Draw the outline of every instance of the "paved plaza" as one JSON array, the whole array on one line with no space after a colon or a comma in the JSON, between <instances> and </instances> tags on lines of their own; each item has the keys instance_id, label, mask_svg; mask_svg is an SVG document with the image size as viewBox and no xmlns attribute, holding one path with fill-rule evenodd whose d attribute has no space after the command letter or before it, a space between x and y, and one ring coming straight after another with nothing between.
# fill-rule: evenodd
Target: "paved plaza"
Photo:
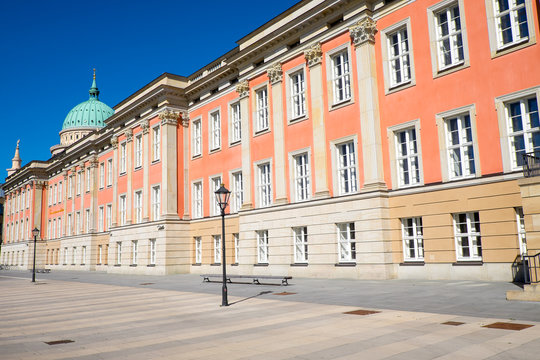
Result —
<instances>
[{"instance_id":1,"label":"paved plaza","mask_svg":"<svg viewBox=\"0 0 540 360\"><path fill-rule=\"evenodd\" d=\"M461 281L409 281L401 280L379 281L293 279L290 286L239 284L229 284L229 307L221 307L221 283L203 283L198 275L175 275L158 277L69 272L38 274L38 282L32 285L29 272L1 271L0 279L0 359L210 359L401 359L537 359L540 352L540 303L505 301L505 291L516 288L514 284ZM484 327L495 323L503 323L504 328L523 328L519 330Z\"/></svg>"}]
</instances>

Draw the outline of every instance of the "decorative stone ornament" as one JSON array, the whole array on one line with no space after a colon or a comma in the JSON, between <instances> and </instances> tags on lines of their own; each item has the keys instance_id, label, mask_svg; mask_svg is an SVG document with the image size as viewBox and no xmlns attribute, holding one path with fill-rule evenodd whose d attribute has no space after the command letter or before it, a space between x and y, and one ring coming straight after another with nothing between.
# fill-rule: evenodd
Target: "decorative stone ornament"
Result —
<instances>
[{"instance_id":1,"label":"decorative stone ornament","mask_svg":"<svg viewBox=\"0 0 540 360\"><path fill-rule=\"evenodd\" d=\"M180 113L182 120L182 126L187 128L189 126L189 122L190 118L189 117L189 113L186 111L181 111Z\"/></svg>"},{"instance_id":2,"label":"decorative stone ornament","mask_svg":"<svg viewBox=\"0 0 540 360\"><path fill-rule=\"evenodd\" d=\"M355 46L360 46L366 42L375 43L375 35L377 32L376 26L376 22L370 17L365 17L349 28L351 38Z\"/></svg>"},{"instance_id":3,"label":"decorative stone ornament","mask_svg":"<svg viewBox=\"0 0 540 360\"><path fill-rule=\"evenodd\" d=\"M268 68L267 69L267 73L270 80L271 84L274 84L282 81L283 75L283 73L282 68L280 63L275 63Z\"/></svg>"},{"instance_id":4,"label":"decorative stone ornament","mask_svg":"<svg viewBox=\"0 0 540 360\"><path fill-rule=\"evenodd\" d=\"M143 134L147 134L149 130L149 121L148 119L144 119L140 121L139 126L141 127Z\"/></svg>"},{"instance_id":5,"label":"decorative stone ornament","mask_svg":"<svg viewBox=\"0 0 540 360\"><path fill-rule=\"evenodd\" d=\"M90 160L90 168L97 168L99 164L99 160L97 156L93 156Z\"/></svg>"},{"instance_id":6,"label":"decorative stone ornament","mask_svg":"<svg viewBox=\"0 0 540 360\"><path fill-rule=\"evenodd\" d=\"M130 127L129 129L127 129L124 133L127 142L131 142L133 139L133 131Z\"/></svg>"},{"instance_id":7,"label":"decorative stone ornament","mask_svg":"<svg viewBox=\"0 0 540 360\"><path fill-rule=\"evenodd\" d=\"M322 53L321 44L319 43L315 43L317 44L314 44L308 49L304 51L304 55L308 64L309 68L315 65L320 64L322 60Z\"/></svg>"},{"instance_id":8,"label":"decorative stone ornament","mask_svg":"<svg viewBox=\"0 0 540 360\"><path fill-rule=\"evenodd\" d=\"M118 136L114 135L115 136L112 136L110 141L113 148L116 149L118 148Z\"/></svg>"},{"instance_id":9,"label":"decorative stone ornament","mask_svg":"<svg viewBox=\"0 0 540 360\"><path fill-rule=\"evenodd\" d=\"M164 111L160 112L158 116L161 120L161 125L168 125L166 124L178 126L178 120L180 116L180 113L176 111L172 111L168 109L164 110Z\"/></svg>"},{"instance_id":10,"label":"decorative stone ornament","mask_svg":"<svg viewBox=\"0 0 540 360\"><path fill-rule=\"evenodd\" d=\"M243 80L236 86L236 90L239 94L240 98L245 98L243 97L249 96L249 84L247 80Z\"/></svg>"}]
</instances>

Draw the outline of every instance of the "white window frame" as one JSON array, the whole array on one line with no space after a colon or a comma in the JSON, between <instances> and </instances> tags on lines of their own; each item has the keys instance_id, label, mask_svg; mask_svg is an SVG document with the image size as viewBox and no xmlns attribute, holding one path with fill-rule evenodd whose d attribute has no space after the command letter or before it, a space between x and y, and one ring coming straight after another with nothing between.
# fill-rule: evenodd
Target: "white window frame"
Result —
<instances>
[{"instance_id":1,"label":"white window frame","mask_svg":"<svg viewBox=\"0 0 540 360\"><path fill-rule=\"evenodd\" d=\"M289 122L291 122L307 117L306 85L306 74L305 67L303 64L300 69L294 69L287 73L286 80L287 78L287 90L288 114Z\"/></svg>"},{"instance_id":2,"label":"white window frame","mask_svg":"<svg viewBox=\"0 0 540 360\"><path fill-rule=\"evenodd\" d=\"M221 215L221 209L216 199L215 192L220 188L222 183L223 183L221 174L219 175L211 176L209 179L209 196L210 204L211 216L216 216Z\"/></svg>"},{"instance_id":3,"label":"white window frame","mask_svg":"<svg viewBox=\"0 0 540 360\"><path fill-rule=\"evenodd\" d=\"M239 233L233 233L233 237L234 255L234 263L237 264L238 264L239 254Z\"/></svg>"},{"instance_id":4,"label":"white window frame","mask_svg":"<svg viewBox=\"0 0 540 360\"><path fill-rule=\"evenodd\" d=\"M193 120L192 125L192 158L197 157L202 155L202 122L201 118L200 118Z\"/></svg>"},{"instance_id":5,"label":"white window frame","mask_svg":"<svg viewBox=\"0 0 540 360\"><path fill-rule=\"evenodd\" d=\"M202 241L201 237L194 237L195 249L195 263L197 264L201 264L202 260Z\"/></svg>"},{"instance_id":6,"label":"white window frame","mask_svg":"<svg viewBox=\"0 0 540 360\"><path fill-rule=\"evenodd\" d=\"M359 188L358 154L358 143L356 135L335 140L331 142L332 159L333 169L333 192L335 196L338 196L357 193ZM342 153L341 155L342 145L352 144L354 152L353 158L349 155L347 158L354 161L354 164L349 164L343 168L341 161ZM347 192L345 184L349 183L346 181L345 174L350 178L350 188Z\"/></svg>"},{"instance_id":7,"label":"white window frame","mask_svg":"<svg viewBox=\"0 0 540 360\"><path fill-rule=\"evenodd\" d=\"M119 164L120 162L119 174L121 175L126 173L127 167L127 141L126 143L125 141L121 143L119 147L120 154L119 158L120 158Z\"/></svg>"},{"instance_id":8,"label":"white window frame","mask_svg":"<svg viewBox=\"0 0 540 360\"><path fill-rule=\"evenodd\" d=\"M155 265L156 263L156 239L150 239L149 242L149 249L150 255L149 264L151 265Z\"/></svg>"},{"instance_id":9,"label":"white window frame","mask_svg":"<svg viewBox=\"0 0 540 360\"><path fill-rule=\"evenodd\" d=\"M127 223L127 194L123 194L119 196L119 210L120 226L126 225Z\"/></svg>"},{"instance_id":10,"label":"white window frame","mask_svg":"<svg viewBox=\"0 0 540 360\"><path fill-rule=\"evenodd\" d=\"M152 205L152 221L156 221L160 219L161 205L161 190L160 185L153 185L152 188L152 199L151 197Z\"/></svg>"},{"instance_id":11,"label":"white window frame","mask_svg":"<svg viewBox=\"0 0 540 360\"><path fill-rule=\"evenodd\" d=\"M192 182L192 218L196 219L197 218L201 218L204 216L203 201L203 183L202 179Z\"/></svg>"},{"instance_id":12,"label":"white window frame","mask_svg":"<svg viewBox=\"0 0 540 360\"><path fill-rule=\"evenodd\" d=\"M255 123L255 133L258 133L269 130L269 112L268 89L268 85L266 84L259 88L254 90L255 94Z\"/></svg>"},{"instance_id":13,"label":"white window frame","mask_svg":"<svg viewBox=\"0 0 540 360\"><path fill-rule=\"evenodd\" d=\"M533 14L532 0L524 0L524 8L526 13L528 36L517 38L515 17L513 17L516 8L514 0L509 0L509 3L513 5L512 9L510 11L511 32L514 40L505 44L503 43L502 34L500 30L500 17L506 15L508 12L499 13L497 7L497 0L485 0L490 49L492 57L496 57L518 50L536 43L535 14Z\"/></svg>"},{"instance_id":14,"label":"white window frame","mask_svg":"<svg viewBox=\"0 0 540 360\"><path fill-rule=\"evenodd\" d=\"M102 245L98 245L97 263L97 265L101 265L102 264L103 256L103 247Z\"/></svg>"},{"instance_id":15,"label":"white window frame","mask_svg":"<svg viewBox=\"0 0 540 360\"><path fill-rule=\"evenodd\" d=\"M293 231L294 259L295 263L303 264L308 262L308 239L307 226L300 227L296 227L292 229Z\"/></svg>"},{"instance_id":16,"label":"white window frame","mask_svg":"<svg viewBox=\"0 0 540 360\"><path fill-rule=\"evenodd\" d=\"M235 101L229 104L229 144L231 145L238 144L241 140L242 126L241 124L242 120L241 109L241 105L240 101Z\"/></svg>"},{"instance_id":17,"label":"white window frame","mask_svg":"<svg viewBox=\"0 0 540 360\"><path fill-rule=\"evenodd\" d=\"M524 216L523 209L522 207L515 207L517 230L518 239L520 254L522 256L528 255L527 247L527 243L525 225L525 220Z\"/></svg>"},{"instance_id":18,"label":"white window frame","mask_svg":"<svg viewBox=\"0 0 540 360\"><path fill-rule=\"evenodd\" d=\"M133 240L131 241L132 251L131 257L132 263L132 265L137 265L138 263L138 240Z\"/></svg>"},{"instance_id":19,"label":"white window frame","mask_svg":"<svg viewBox=\"0 0 540 360\"><path fill-rule=\"evenodd\" d=\"M100 163L99 172L99 188L102 189L104 188L105 184L105 163L103 162Z\"/></svg>"},{"instance_id":20,"label":"white window frame","mask_svg":"<svg viewBox=\"0 0 540 360\"><path fill-rule=\"evenodd\" d=\"M58 185L56 184L54 184L53 197L53 204L56 204L58 200ZM20 199L22 196L21 197L19 193L18 198L18 208L21 209L22 209L20 202Z\"/></svg>"},{"instance_id":21,"label":"white window frame","mask_svg":"<svg viewBox=\"0 0 540 360\"><path fill-rule=\"evenodd\" d=\"M257 197L257 204L260 208L264 207L268 207L272 205L273 201L272 180L272 160L264 160L253 164L255 165L256 183L257 187L256 191Z\"/></svg>"},{"instance_id":22,"label":"white window frame","mask_svg":"<svg viewBox=\"0 0 540 360\"><path fill-rule=\"evenodd\" d=\"M411 218L405 218L401 219L403 246L403 254L405 262L424 262L423 222L421 217L415 217Z\"/></svg>"},{"instance_id":23,"label":"white window frame","mask_svg":"<svg viewBox=\"0 0 540 360\"><path fill-rule=\"evenodd\" d=\"M356 241L355 226L354 222L349 222L343 223L336 224L337 234L337 247L338 263L352 263L356 262Z\"/></svg>"},{"instance_id":24,"label":"white window frame","mask_svg":"<svg viewBox=\"0 0 540 360\"><path fill-rule=\"evenodd\" d=\"M480 225L479 212L468 212L466 213L453 214L453 221L455 240L456 257L457 261L482 261L482 253L481 236ZM460 215L465 215L465 224L467 228L465 232L461 232L459 226L460 223L458 219ZM478 223L478 229L473 229L471 225L475 223ZM467 256L465 253L465 248L467 248L469 253ZM475 221L475 216L478 217L478 221ZM463 243L465 238L467 239L465 244Z\"/></svg>"},{"instance_id":25,"label":"white window frame","mask_svg":"<svg viewBox=\"0 0 540 360\"><path fill-rule=\"evenodd\" d=\"M70 212L67 217L67 236L69 236L73 235L72 232L72 215Z\"/></svg>"},{"instance_id":26,"label":"white window frame","mask_svg":"<svg viewBox=\"0 0 540 360\"><path fill-rule=\"evenodd\" d=\"M143 215L143 192L142 190L138 190L134 192L134 202L135 218L135 222L138 223L142 223Z\"/></svg>"},{"instance_id":27,"label":"white window frame","mask_svg":"<svg viewBox=\"0 0 540 360\"><path fill-rule=\"evenodd\" d=\"M161 156L161 129L159 125L152 127L152 162L156 162L160 160Z\"/></svg>"},{"instance_id":28,"label":"white window frame","mask_svg":"<svg viewBox=\"0 0 540 360\"><path fill-rule=\"evenodd\" d=\"M213 235L212 237L213 241L214 257L214 263L217 264L221 264L222 261L221 256L221 235Z\"/></svg>"},{"instance_id":29,"label":"white window frame","mask_svg":"<svg viewBox=\"0 0 540 360\"><path fill-rule=\"evenodd\" d=\"M221 112L219 108L214 110L210 111L208 116L209 122L209 145L210 152L216 151L221 148Z\"/></svg>"},{"instance_id":30,"label":"white window frame","mask_svg":"<svg viewBox=\"0 0 540 360\"><path fill-rule=\"evenodd\" d=\"M410 17L401 21L386 28L381 31L381 43L383 63L384 64L383 69L385 85L385 93L388 94L412 86L416 85L413 50L413 46ZM401 52L396 56L392 56L390 49L390 37L394 34L405 30L407 34L407 40L408 50L405 52ZM407 78L403 78L398 83L392 67L392 60L399 59L408 55L408 63L410 76ZM399 36L399 40L403 40L401 36ZM399 64L403 64L402 59Z\"/></svg>"},{"instance_id":31,"label":"white window frame","mask_svg":"<svg viewBox=\"0 0 540 360\"><path fill-rule=\"evenodd\" d=\"M327 77L330 85L329 94L329 99L331 99L331 107L338 106L350 102L353 98L353 78L350 45L346 44L332 50L327 53Z\"/></svg>"},{"instance_id":32,"label":"white window frame","mask_svg":"<svg viewBox=\"0 0 540 360\"><path fill-rule=\"evenodd\" d=\"M260 231L256 231L257 243L257 260L259 264L268 264L269 262L269 254L268 249L269 245L268 236L268 230L258 230Z\"/></svg>"},{"instance_id":33,"label":"white window frame","mask_svg":"<svg viewBox=\"0 0 540 360\"><path fill-rule=\"evenodd\" d=\"M99 206L98 213L98 232L102 232L105 231L104 226L104 217L105 213L104 206Z\"/></svg>"},{"instance_id":34,"label":"white window frame","mask_svg":"<svg viewBox=\"0 0 540 360\"><path fill-rule=\"evenodd\" d=\"M501 96L495 99L495 103L499 127L499 131L501 138L501 145L503 165L504 172L508 172L517 171L522 169L513 147L513 141L512 137L517 135L526 133L529 134L535 133L537 128L531 128L529 125L524 132L511 132L510 123L509 110L508 106L512 103L519 102L533 98L536 98L537 107L540 103L540 86L536 86L531 88ZM532 152L533 149L530 143L532 140L532 134L525 142L525 152ZM530 116L525 120L525 124L530 123ZM522 110L524 109L520 106Z\"/></svg>"},{"instance_id":35,"label":"white window frame","mask_svg":"<svg viewBox=\"0 0 540 360\"><path fill-rule=\"evenodd\" d=\"M142 168L143 150L143 146L142 141L143 143L143 138L142 134L137 134L135 137L135 169Z\"/></svg>"},{"instance_id":36,"label":"white window frame","mask_svg":"<svg viewBox=\"0 0 540 360\"><path fill-rule=\"evenodd\" d=\"M237 170L235 171L231 171L230 176L231 191L230 202L230 212L235 213L239 212L242 206L243 202L244 195L243 186L243 174L241 170Z\"/></svg>"},{"instance_id":37,"label":"white window frame","mask_svg":"<svg viewBox=\"0 0 540 360\"><path fill-rule=\"evenodd\" d=\"M309 200L312 196L311 177L311 153L309 148L296 151L289 154L291 174L291 197L294 202L300 202ZM301 160L305 162L302 164L298 163Z\"/></svg>"},{"instance_id":38,"label":"white window frame","mask_svg":"<svg viewBox=\"0 0 540 360\"><path fill-rule=\"evenodd\" d=\"M112 186L113 178L113 159L111 158L112 159L107 159L107 187Z\"/></svg>"},{"instance_id":39,"label":"white window frame","mask_svg":"<svg viewBox=\"0 0 540 360\"><path fill-rule=\"evenodd\" d=\"M86 187L85 191L88 192L90 191L91 183L91 174L92 170L91 168L87 168L85 172L86 182Z\"/></svg>"},{"instance_id":40,"label":"white window frame","mask_svg":"<svg viewBox=\"0 0 540 360\"><path fill-rule=\"evenodd\" d=\"M90 214L90 209L86 208L88 209L85 209L85 214L84 212L85 220L85 227L86 233L90 233L91 227L91 219L92 221Z\"/></svg>"},{"instance_id":41,"label":"white window frame","mask_svg":"<svg viewBox=\"0 0 540 360\"><path fill-rule=\"evenodd\" d=\"M86 246L82 246L81 257L81 265L85 265L86 261L86 257L87 253L86 250L87 250Z\"/></svg>"},{"instance_id":42,"label":"white window frame","mask_svg":"<svg viewBox=\"0 0 540 360\"><path fill-rule=\"evenodd\" d=\"M466 21L463 0L444 0L432 6L427 9L430 38L430 45L433 77L437 77L443 75L462 69L469 66L468 42ZM448 32L443 35L439 15L444 13L448 18L456 14L451 12L456 9L459 11L459 21L460 29L457 29L457 25L455 21L446 23ZM444 54L442 48L450 48L450 55L451 62L448 64L444 64ZM462 59L460 59L459 47L458 43L461 38L461 45ZM455 16L451 19L457 18Z\"/></svg>"},{"instance_id":43,"label":"white window frame","mask_svg":"<svg viewBox=\"0 0 540 360\"><path fill-rule=\"evenodd\" d=\"M116 265L121 265L122 255L122 242L118 241L116 243L117 247L116 245Z\"/></svg>"},{"instance_id":44,"label":"white window frame","mask_svg":"<svg viewBox=\"0 0 540 360\"><path fill-rule=\"evenodd\" d=\"M106 207L106 227L105 231L109 231L111 227L112 223L112 204L107 204Z\"/></svg>"},{"instance_id":45,"label":"white window frame","mask_svg":"<svg viewBox=\"0 0 540 360\"><path fill-rule=\"evenodd\" d=\"M82 221L81 220L81 213L82 212L78 211L76 213L75 222L76 220L75 229L77 235L81 234Z\"/></svg>"},{"instance_id":46,"label":"white window frame","mask_svg":"<svg viewBox=\"0 0 540 360\"><path fill-rule=\"evenodd\" d=\"M424 184L423 175L423 170L420 119L416 119L411 121L396 125L388 128L387 131L391 169L392 188L394 189L404 187L422 185ZM414 156L416 156L417 160L419 174L418 183L403 184L404 174L401 167L402 161L406 160L404 157L400 157L398 147L398 134L404 131L414 131L416 139L416 155L410 154L407 158L409 169L411 164L414 160Z\"/></svg>"}]
</instances>

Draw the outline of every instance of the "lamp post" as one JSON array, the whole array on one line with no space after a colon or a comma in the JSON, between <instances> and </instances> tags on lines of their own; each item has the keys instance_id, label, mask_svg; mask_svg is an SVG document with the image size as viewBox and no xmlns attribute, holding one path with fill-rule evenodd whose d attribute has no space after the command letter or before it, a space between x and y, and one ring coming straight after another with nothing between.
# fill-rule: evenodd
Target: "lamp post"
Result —
<instances>
[{"instance_id":1,"label":"lamp post","mask_svg":"<svg viewBox=\"0 0 540 360\"><path fill-rule=\"evenodd\" d=\"M222 244L222 264L223 268L222 293L222 306L228 306L227 292L226 277L226 264L225 241L225 210L228 204L230 195L230 191L224 187L224 184L221 184L221 186L216 192L215 190L216 199L219 205L221 211L222 223L222 236L221 240Z\"/></svg>"},{"instance_id":2,"label":"lamp post","mask_svg":"<svg viewBox=\"0 0 540 360\"><path fill-rule=\"evenodd\" d=\"M32 230L32 234L34 237L34 246L33 263L32 282L36 283L35 282L35 272L36 254L36 247L37 237L39 234L39 230L37 227Z\"/></svg>"}]
</instances>

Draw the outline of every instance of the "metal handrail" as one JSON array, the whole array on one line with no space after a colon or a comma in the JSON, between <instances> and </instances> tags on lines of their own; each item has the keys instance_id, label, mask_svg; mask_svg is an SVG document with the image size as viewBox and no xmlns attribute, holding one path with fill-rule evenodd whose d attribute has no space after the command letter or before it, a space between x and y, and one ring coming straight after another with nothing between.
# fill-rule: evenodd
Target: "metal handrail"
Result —
<instances>
[{"instance_id":1,"label":"metal handrail","mask_svg":"<svg viewBox=\"0 0 540 360\"><path fill-rule=\"evenodd\" d=\"M527 177L540 176L540 156L538 156L537 152L533 152L531 153L526 153L522 154L523 158L523 173L524 177Z\"/></svg>"},{"instance_id":2,"label":"metal handrail","mask_svg":"<svg viewBox=\"0 0 540 360\"><path fill-rule=\"evenodd\" d=\"M525 277L524 282L527 284L535 284L540 283L540 252L535 255L522 255L523 260Z\"/></svg>"}]
</instances>

